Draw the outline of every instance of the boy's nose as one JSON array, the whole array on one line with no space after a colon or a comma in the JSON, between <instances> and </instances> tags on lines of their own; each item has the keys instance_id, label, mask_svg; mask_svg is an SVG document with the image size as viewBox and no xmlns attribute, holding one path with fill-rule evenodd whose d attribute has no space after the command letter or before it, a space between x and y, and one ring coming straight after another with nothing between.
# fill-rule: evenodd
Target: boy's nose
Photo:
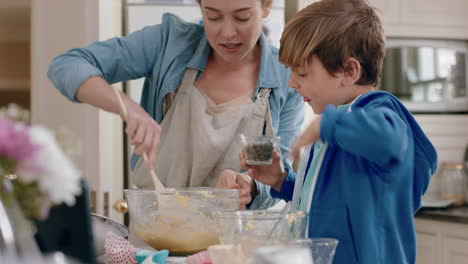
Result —
<instances>
[{"instance_id":1,"label":"boy's nose","mask_svg":"<svg viewBox=\"0 0 468 264\"><path fill-rule=\"evenodd\" d=\"M297 90L297 84L294 80L292 76L291 76L288 81L288 86Z\"/></svg>"}]
</instances>

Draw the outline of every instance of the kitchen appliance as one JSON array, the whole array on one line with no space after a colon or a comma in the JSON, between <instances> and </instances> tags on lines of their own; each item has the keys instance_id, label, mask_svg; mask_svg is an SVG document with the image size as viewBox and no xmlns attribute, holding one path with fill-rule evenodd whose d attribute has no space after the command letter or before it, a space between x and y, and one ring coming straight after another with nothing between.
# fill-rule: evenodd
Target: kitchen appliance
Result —
<instances>
[{"instance_id":1,"label":"kitchen appliance","mask_svg":"<svg viewBox=\"0 0 468 264\"><path fill-rule=\"evenodd\" d=\"M388 91L400 98L408 109L414 113L429 113L433 112L444 113L468 113L468 73L467 69L468 51L468 42L464 41L435 40L413 39L396 39L390 38L387 43L387 48L380 87L381 90Z\"/></svg>"},{"instance_id":2,"label":"kitchen appliance","mask_svg":"<svg viewBox=\"0 0 468 264\"><path fill-rule=\"evenodd\" d=\"M207 249L208 246L219 243L216 223L213 216L213 212L227 210L237 210L239 206L239 190L215 188L207 188L199 187L197 188L167 188L166 191L156 193L154 190L124 190L125 195L128 205L130 217L130 230L135 232L136 235L148 245L158 250L168 249L171 255L177 255L181 256L190 255Z\"/></svg>"}]
</instances>

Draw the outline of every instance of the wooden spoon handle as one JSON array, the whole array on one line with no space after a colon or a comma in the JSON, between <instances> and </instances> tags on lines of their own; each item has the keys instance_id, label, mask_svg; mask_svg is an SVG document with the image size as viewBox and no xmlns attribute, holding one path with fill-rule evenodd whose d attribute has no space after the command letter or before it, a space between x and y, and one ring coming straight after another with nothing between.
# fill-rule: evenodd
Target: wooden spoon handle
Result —
<instances>
[{"instance_id":1,"label":"wooden spoon handle","mask_svg":"<svg viewBox=\"0 0 468 264\"><path fill-rule=\"evenodd\" d=\"M143 153L142 157L143 157L145 165L145 166L150 173L151 174L155 190L161 191L165 190L165 186L161 183L154 170L151 170L148 166L148 162L147 154ZM127 118L127 113L128 113L119 91L116 87L112 87L118 99L120 108L123 114L123 119L126 120Z\"/></svg>"}]
</instances>

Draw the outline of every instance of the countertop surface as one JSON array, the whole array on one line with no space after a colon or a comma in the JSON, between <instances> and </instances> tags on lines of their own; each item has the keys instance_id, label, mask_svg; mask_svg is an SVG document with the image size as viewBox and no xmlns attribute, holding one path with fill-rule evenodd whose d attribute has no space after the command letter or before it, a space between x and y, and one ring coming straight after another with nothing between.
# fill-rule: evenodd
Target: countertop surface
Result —
<instances>
[{"instance_id":1,"label":"countertop surface","mask_svg":"<svg viewBox=\"0 0 468 264\"><path fill-rule=\"evenodd\" d=\"M415 214L416 218L433 220L449 222L457 223L468 224L468 205L456 207L440 208L422 208Z\"/></svg>"}]
</instances>

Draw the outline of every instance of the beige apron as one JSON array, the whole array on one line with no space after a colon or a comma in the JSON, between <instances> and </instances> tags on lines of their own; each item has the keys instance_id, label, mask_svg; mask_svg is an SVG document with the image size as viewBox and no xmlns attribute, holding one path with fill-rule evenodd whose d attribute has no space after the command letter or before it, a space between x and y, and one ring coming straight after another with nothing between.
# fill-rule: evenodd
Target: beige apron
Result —
<instances>
[{"instance_id":1,"label":"beige apron","mask_svg":"<svg viewBox=\"0 0 468 264\"><path fill-rule=\"evenodd\" d=\"M267 88L261 89L255 102L252 101L251 96L244 96L222 104L217 105L199 89L193 85L199 70L188 68L175 97L161 123L162 130L155 165L156 172L162 183L167 187L186 187L215 186L219 175L224 169L231 169L235 171L241 171L238 155L241 150L241 143L238 134L261 135L265 127L265 134L274 135L272 126L268 98L271 90ZM143 159L139 159L132 178L131 182L140 188L153 188L151 177L143 164Z\"/></svg>"}]
</instances>

